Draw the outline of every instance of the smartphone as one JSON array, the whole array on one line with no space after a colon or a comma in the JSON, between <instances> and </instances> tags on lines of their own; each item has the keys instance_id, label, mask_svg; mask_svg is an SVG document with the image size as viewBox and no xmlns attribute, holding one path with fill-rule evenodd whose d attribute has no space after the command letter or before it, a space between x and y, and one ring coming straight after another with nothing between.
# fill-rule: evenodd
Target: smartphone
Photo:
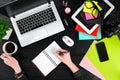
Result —
<instances>
[{"instance_id":1,"label":"smartphone","mask_svg":"<svg viewBox=\"0 0 120 80\"><path fill-rule=\"evenodd\" d=\"M104 42L99 42L101 43L96 43L96 47L98 54L100 62L106 61L109 60L108 54L105 46Z\"/></svg>"}]
</instances>

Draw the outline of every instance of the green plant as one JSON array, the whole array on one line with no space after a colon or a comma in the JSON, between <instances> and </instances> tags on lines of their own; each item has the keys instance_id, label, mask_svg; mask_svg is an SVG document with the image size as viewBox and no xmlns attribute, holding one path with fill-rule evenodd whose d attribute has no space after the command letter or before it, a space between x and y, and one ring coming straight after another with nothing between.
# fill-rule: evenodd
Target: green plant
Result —
<instances>
[{"instance_id":1,"label":"green plant","mask_svg":"<svg viewBox=\"0 0 120 80\"><path fill-rule=\"evenodd\" d=\"M0 41L2 41L2 39L6 34L6 33L9 28L9 23L0 17Z\"/></svg>"}]
</instances>

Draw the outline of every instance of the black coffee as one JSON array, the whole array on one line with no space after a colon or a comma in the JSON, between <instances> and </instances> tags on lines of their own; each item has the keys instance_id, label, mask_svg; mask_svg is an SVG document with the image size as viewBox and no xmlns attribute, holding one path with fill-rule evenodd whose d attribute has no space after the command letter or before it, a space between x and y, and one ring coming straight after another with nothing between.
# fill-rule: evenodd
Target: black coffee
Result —
<instances>
[{"instance_id":1,"label":"black coffee","mask_svg":"<svg viewBox=\"0 0 120 80\"><path fill-rule=\"evenodd\" d=\"M14 44L12 43L8 43L6 46L6 50L9 54L10 53L14 52L15 48Z\"/></svg>"}]
</instances>

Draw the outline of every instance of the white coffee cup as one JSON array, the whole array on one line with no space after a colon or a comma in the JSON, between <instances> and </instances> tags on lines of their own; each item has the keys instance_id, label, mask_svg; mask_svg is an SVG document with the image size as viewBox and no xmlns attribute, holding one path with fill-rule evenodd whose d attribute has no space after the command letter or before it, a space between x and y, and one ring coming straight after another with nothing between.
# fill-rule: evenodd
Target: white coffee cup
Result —
<instances>
[{"instance_id":1,"label":"white coffee cup","mask_svg":"<svg viewBox=\"0 0 120 80\"><path fill-rule=\"evenodd\" d=\"M17 44L11 41L8 41L4 43L2 48L4 53L7 53L11 55L15 53L16 51L17 53L18 48Z\"/></svg>"}]
</instances>

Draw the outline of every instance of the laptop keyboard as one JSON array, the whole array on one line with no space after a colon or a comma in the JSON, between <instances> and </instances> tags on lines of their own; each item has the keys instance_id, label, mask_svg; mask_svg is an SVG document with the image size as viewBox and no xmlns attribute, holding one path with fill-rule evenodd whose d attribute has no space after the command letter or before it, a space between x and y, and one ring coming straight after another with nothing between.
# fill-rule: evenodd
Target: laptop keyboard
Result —
<instances>
[{"instance_id":1,"label":"laptop keyboard","mask_svg":"<svg viewBox=\"0 0 120 80\"><path fill-rule=\"evenodd\" d=\"M37 13L24 18L20 20L16 21L21 34L23 34L27 32L37 28L40 27L41 27L49 23L56 21L55 15L54 14L52 10L52 8L48 8L48 9L41 11Z\"/></svg>"}]
</instances>

